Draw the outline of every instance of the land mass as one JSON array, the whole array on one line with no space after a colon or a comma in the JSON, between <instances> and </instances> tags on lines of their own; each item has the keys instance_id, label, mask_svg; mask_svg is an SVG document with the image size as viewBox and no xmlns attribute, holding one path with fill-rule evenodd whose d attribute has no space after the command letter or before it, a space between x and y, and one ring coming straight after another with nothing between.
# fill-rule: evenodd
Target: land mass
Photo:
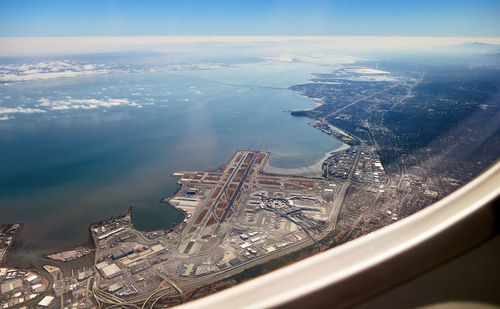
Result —
<instances>
[{"instance_id":1,"label":"land mass","mask_svg":"<svg viewBox=\"0 0 500 309\"><path fill-rule=\"evenodd\" d=\"M323 175L327 180L340 179L346 180L349 184L339 221L336 243L343 243L410 215L444 197L469 181L495 162L500 156L500 104L498 95L500 88L499 70L494 67L465 67L461 65L448 65L445 70L441 65L419 64L411 65L391 62L377 64L386 73L361 74L359 70L346 68L331 73L317 74L309 83L292 86L293 90L301 91L303 95L313 98L320 98L323 104L312 110L294 111L291 115L308 117L316 121L311 125L325 133L352 145L351 150L336 153L326 160L323 166ZM376 166L370 166L375 160Z\"/></svg>"},{"instance_id":2,"label":"land mass","mask_svg":"<svg viewBox=\"0 0 500 309\"><path fill-rule=\"evenodd\" d=\"M311 245L319 246L318 241L328 235L335 227L341 204L335 199L342 199L340 182L300 177L266 175L261 173L268 160L269 152L239 150L220 172L201 172L181 171L174 174L180 178L181 187L174 196L165 200L185 214L185 221L170 231L161 231L145 234L134 229L129 215L93 225L91 229L96 246L96 272L92 290L94 296L99 302L110 305L119 304L116 295L129 297L125 302L137 305L161 299L170 303L190 299L193 293L207 285L233 276L255 265Z\"/></svg>"},{"instance_id":3,"label":"land mass","mask_svg":"<svg viewBox=\"0 0 500 309\"><path fill-rule=\"evenodd\" d=\"M66 307L81 308L121 306L125 307L170 306L206 295L353 239L399 220L429 205L460 187L497 160L500 155L500 81L498 70L486 67L448 67L411 65L391 62L378 64L376 69L357 66L340 68L330 73L317 74L308 82L290 88L323 103L314 109L290 112L292 116L311 118L313 127L343 142L345 146L327 154L319 164L307 168L287 170L273 168L267 165L270 153L263 151L239 150L218 172L178 171L180 188L173 196L162 199L184 214L183 222L168 230L141 232L133 227L131 212L92 224L89 229L95 249L63 251L51 256L65 263L84 255L93 260L88 266L66 269L47 264L40 273L4 268L0 270L0 279L7 292L1 292L8 308L34 304L51 308ZM11 245L15 236L10 225L2 230L9 239ZM38 282L36 294L29 278Z\"/></svg>"}]
</instances>

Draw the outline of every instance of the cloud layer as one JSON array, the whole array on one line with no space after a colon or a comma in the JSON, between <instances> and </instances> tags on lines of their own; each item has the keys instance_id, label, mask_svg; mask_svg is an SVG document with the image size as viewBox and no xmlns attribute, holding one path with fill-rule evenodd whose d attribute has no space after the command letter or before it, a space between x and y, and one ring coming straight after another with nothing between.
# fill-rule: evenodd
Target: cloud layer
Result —
<instances>
[{"instance_id":1,"label":"cloud layer","mask_svg":"<svg viewBox=\"0 0 500 309\"><path fill-rule=\"evenodd\" d=\"M413 51L434 49L440 47L478 41L491 44L500 44L500 38L496 37L441 37L367 36L357 36L353 37L345 36L148 36L113 36L85 37L79 36L77 37L10 37L0 38L0 56L15 56L61 54L74 54L152 50L161 52L182 51L192 52L197 48L214 44L236 43L245 44L245 48L257 46L259 51L263 49L274 50L267 43L291 44L295 51L311 44L313 48L307 51L320 50L331 52L335 50L385 50L393 52L397 50ZM196 48L194 44L199 44Z\"/></svg>"},{"instance_id":2,"label":"cloud layer","mask_svg":"<svg viewBox=\"0 0 500 309\"><path fill-rule=\"evenodd\" d=\"M67 97L63 99L52 100L48 98L41 98L37 100L38 104L33 107L24 107L20 106L16 107L0 107L0 121L14 119L14 114L30 114L45 113L50 111L83 110L88 110L102 108L108 108L120 106L127 106L140 108L144 105L131 101L127 98L83 99L76 99L71 97ZM148 105L154 104L149 101Z\"/></svg>"},{"instance_id":3,"label":"cloud layer","mask_svg":"<svg viewBox=\"0 0 500 309\"><path fill-rule=\"evenodd\" d=\"M135 102L131 102L128 98L124 98L88 99L76 99L69 97L62 100L51 100L47 98L42 98L38 100L39 104L36 106L46 108L50 110L67 110L86 109L107 108L119 106L123 105L127 106L131 106L139 108L142 108L142 105Z\"/></svg>"},{"instance_id":4,"label":"cloud layer","mask_svg":"<svg viewBox=\"0 0 500 309\"><path fill-rule=\"evenodd\" d=\"M32 64L25 63L20 65L8 64L0 65L0 81L7 82L38 80L65 77L73 77L95 75L100 75L110 73L110 70L105 65L99 64L76 64L66 60L64 61L48 61Z\"/></svg>"},{"instance_id":5,"label":"cloud layer","mask_svg":"<svg viewBox=\"0 0 500 309\"><path fill-rule=\"evenodd\" d=\"M0 107L0 115L10 114L14 114L18 113L25 114L42 113L46 112L45 110L37 108L14 107L13 107Z\"/></svg>"}]
</instances>

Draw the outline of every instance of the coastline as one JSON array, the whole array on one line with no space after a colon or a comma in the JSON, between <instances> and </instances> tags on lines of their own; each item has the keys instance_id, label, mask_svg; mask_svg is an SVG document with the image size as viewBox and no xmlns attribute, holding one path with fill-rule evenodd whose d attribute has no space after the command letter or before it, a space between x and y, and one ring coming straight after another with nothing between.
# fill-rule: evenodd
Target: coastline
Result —
<instances>
[{"instance_id":1,"label":"coastline","mask_svg":"<svg viewBox=\"0 0 500 309\"><path fill-rule=\"evenodd\" d=\"M292 168L284 168L274 167L270 165L268 161L261 173L275 175L296 176L321 177L323 173L322 166L324 161L334 153L340 151L350 148L349 144L342 143L341 146L328 152L326 152L322 158L314 164L307 166Z\"/></svg>"}]
</instances>

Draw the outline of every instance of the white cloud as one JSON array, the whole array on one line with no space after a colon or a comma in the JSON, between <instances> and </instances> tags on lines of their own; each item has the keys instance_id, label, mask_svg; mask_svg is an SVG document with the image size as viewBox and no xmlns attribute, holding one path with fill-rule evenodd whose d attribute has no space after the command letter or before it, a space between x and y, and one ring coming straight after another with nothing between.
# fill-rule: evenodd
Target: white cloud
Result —
<instances>
[{"instance_id":1,"label":"white cloud","mask_svg":"<svg viewBox=\"0 0 500 309\"><path fill-rule=\"evenodd\" d=\"M33 64L11 65L13 64L0 65L2 72L0 75L0 81L8 82L19 81L41 80L48 79L66 77L72 77L96 75L100 75L110 73L110 70L103 65L89 64L83 65L67 62L69 61L47 61Z\"/></svg>"},{"instance_id":2,"label":"white cloud","mask_svg":"<svg viewBox=\"0 0 500 309\"><path fill-rule=\"evenodd\" d=\"M15 117L7 115L2 115L4 116L0 116L0 121L5 120L9 120L15 118Z\"/></svg>"},{"instance_id":3,"label":"white cloud","mask_svg":"<svg viewBox=\"0 0 500 309\"><path fill-rule=\"evenodd\" d=\"M111 107L124 105L125 106L133 106L138 108L142 108L142 105L135 102L131 102L128 98L116 99L117 98L95 99L75 99L71 97L66 97L66 99L60 100L51 100L47 98L41 98L37 101L39 102L38 107L45 107L51 110L59 110L82 109L94 109L102 107L106 107L107 108Z\"/></svg>"},{"instance_id":4,"label":"white cloud","mask_svg":"<svg viewBox=\"0 0 500 309\"><path fill-rule=\"evenodd\" d=\"M67 110L72 109L67 105L55 105L50 108L52 110Z\"/></svg>"},{"instance_id":5,"label":"white cloud","mask_svg":"<svg viewBox=\"0 0 500 309\"><path fill-rule=\"evenodd\" d=\"M21 113L28 114L39 113L43 113L46 111L38 108L31 108L17 107L13 108L9 107L0 107L0 114L8 114Z\"/></svg>"}]
</instances>

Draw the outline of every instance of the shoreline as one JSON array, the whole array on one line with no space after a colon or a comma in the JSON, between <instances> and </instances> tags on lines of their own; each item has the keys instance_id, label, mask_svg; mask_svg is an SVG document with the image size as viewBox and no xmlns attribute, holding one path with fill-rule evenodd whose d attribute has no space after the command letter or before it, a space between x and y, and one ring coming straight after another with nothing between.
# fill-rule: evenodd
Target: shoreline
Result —
<instances>
[{"instance_id":1,"label":"shoreline","mask_svg":"<svg viewBox=\"0 0 500 309\"><path fill-rule=\"evenodd\" d=\"M307 166L292 168L286 168L274 167L270 165L268 160L262 172L264 174L276 175L295 176L318 177L321 177L323 173L322 166L324 161L334 153L350 148L349 144L342 143L342 145L337 148L325 153L322 158L315 163L311 165Z\"/></svg>"}]
</instances>

